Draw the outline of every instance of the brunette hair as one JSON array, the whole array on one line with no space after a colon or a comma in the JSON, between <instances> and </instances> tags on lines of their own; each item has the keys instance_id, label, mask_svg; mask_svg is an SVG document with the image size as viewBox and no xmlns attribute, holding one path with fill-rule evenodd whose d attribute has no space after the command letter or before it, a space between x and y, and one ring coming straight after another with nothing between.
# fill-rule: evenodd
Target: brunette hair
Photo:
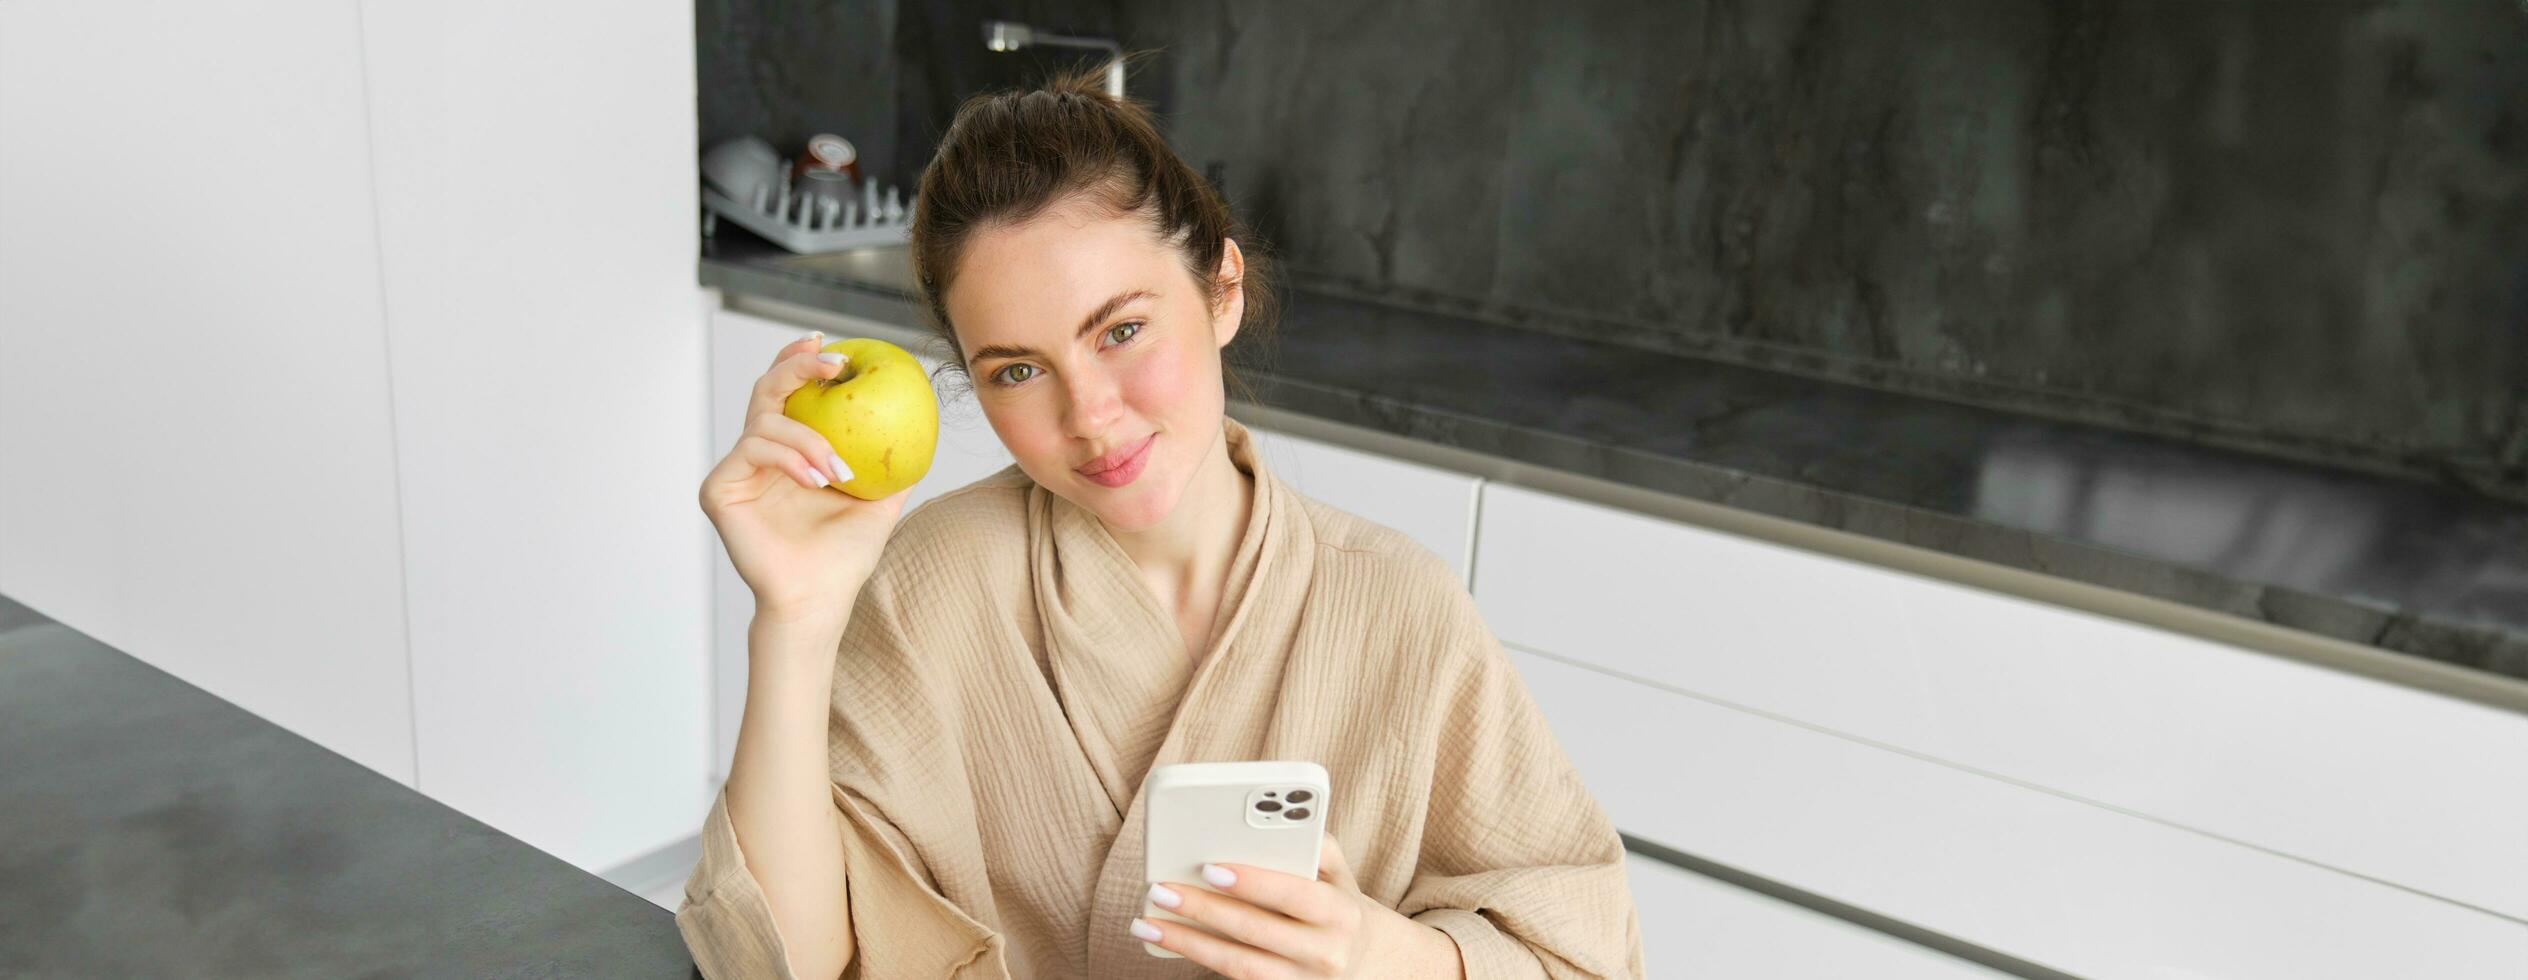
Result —
<instances>
[{"instance_id":1,"label":"brunette hair","mask_svg":"<svg viewBox=\"0 0 2528 980\"><path fill-rule=\"evenodd\" d=\"M1226 238L1237 238L1243 262L1244 309L1233 350L1252 351L1266 347L1279 310L1264 246L1233 215L1219 191L1185 163L1160 133L1145 102L1113 98L1104 91L1104 64L1059 72L1036 88L990 92L969 97L961 106L918 182L910 238L914 267L934 330L948 347L958 374L964 374L964 356L943 303L971 235L982 228L1026 221L1078 194L1118 215L1140 216L1177 249L1195 281L1204 285L1209 309L1218 312L1229 284L1217 278ZM1253 402L1254 396L1224 357L1223 374Z\"/></svg>"}]
</instances>

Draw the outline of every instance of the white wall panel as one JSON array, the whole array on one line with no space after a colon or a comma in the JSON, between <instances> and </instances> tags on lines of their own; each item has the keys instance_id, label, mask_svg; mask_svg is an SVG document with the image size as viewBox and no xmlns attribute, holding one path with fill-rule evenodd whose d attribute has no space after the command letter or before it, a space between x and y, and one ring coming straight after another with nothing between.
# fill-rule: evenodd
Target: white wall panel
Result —
<instances>
[{"instance_id":1,"label":"white wall panel","mask_svg":"<svg viewBox=\"0 0 2528 980\"><path fill-rule=\"evenodd\" d=\"M400 781L415 778L395 463L356 5L341 2L37 3L0 3L0 590L75 628Z\"/></svg>"},{"instance_id":2,"label":"white wall panel","mask_svg":"<svg viewBox=\"0 0 2528 980\"><path fill-rule=\"evenodd\" d=\"M445 4L417 0L366 0L364 17L409 564L420 789L583 868L602 869L695 831L709 792L709 525L695 503L707 430L705 316L695 275L697 185L692 8L672 3Z\"/></svg>"}]
</instances>

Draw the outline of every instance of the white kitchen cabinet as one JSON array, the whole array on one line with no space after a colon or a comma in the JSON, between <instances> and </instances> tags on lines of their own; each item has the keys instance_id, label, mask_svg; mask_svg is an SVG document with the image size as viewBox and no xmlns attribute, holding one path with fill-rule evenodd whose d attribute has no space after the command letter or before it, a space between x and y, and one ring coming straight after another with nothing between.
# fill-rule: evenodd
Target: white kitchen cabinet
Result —
<instances>
[{"instance_id":1,"label":"white kitchen cabinet","mask_svg":"<svg viewBox=\"0 0 2528 980\"><path fill-rule=\"evenodd\" d=\"M1505 643L2008 780L2520 917L2528 908L2528 717L2106 617L1495 483L1485 489L1476 583L1481 610Z\"/></svg>"},{"instance_id":2,"label":"white kitchen cabinet","mask_svg":"<svg viewBox=\"0 0 2528 980\"><path fill-rule=\"evenodd\" d=\"M305 1L256 4L0 3L0 590L75 628L392 778L415 781L392 405L364 107L359 10L349 3Z\"/></svg>"},{"instance_id":3,"label":"white kitchen cabinet","mask_svg":"<svg viewBox=\"0 0 2528 980\"><path fill-rule=\"evenodd\" d=\"M1646 976L1660 978L1708 977L1735 980L1813 980L1817 978L1869 978L1873 980L1995 980L2008 974L1747 889L1638 855L1627 854L1628 883L1640 913Z\"/></svg>"},{"instance_id":4,"label":"white kitchen cabinet","mask_svg":"<svg viewBox=\"0 0 2528 980\"><path fill-rule=\"evenodd\" d=\"M1514 650L1513 663L1582 777L1619 827L1641 838L2054 969L2091 977L2362 978L2393 976L2515 978L2528 959L2528 929L2519 922L2393 886L1699 698L1680 695L1556 659ZM1693 963L1669 959L1653 975L1692 975ZM1653 888L1654 915L1672 916Z\"/></svg>"},{"instance_id":5,"label":"white kitchen cabinet","mask_svg":"<svg viewBox=\"0 0 2528 980\"><path fill-rule=\"evenodd\" d=\"M708 455L713 462L726 453L743 430L750 389L782 347L803 337L815 328L722 308L714 314L711 331L710 408L712 427ZM712 544L714 607L714 734L712 759L716 774L725 779L743 712L747 662L747 629L753 614L753 597L713 535ZM942 391L940 438L930 473L907 495L906 514L932 498L992 474L1013 462L968 392ZM928 371L936 371L942 362L925 354L918 335L904 328L849 319L824 328L829 341L847 336L865 336L888 340L912 350Z\"/></svg>"},{"instance_id":6,"label":"white kitchen cabinet","mask_svg":"<svg viewBox=\"0 0 2528 980\"><path fill-rule=\"evenodd\" d=\"M1302 494L1405 534L1445 559L1463 582L1469 566L1477 501L1482 481L1473 477L1261 428L1252 428L1258 453L1267 467Z\"/></svg>"}]
</instances>

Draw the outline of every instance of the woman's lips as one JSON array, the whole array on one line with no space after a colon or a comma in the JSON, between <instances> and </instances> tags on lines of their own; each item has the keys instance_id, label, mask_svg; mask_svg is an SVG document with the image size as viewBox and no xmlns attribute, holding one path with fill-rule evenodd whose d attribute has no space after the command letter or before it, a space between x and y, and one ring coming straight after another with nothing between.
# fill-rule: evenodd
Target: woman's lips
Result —
<instances>
[{"instance_id":1,"label":"woman's lips","mask_svg":"<svg viewBox=\"0 0 2528 980\"><path fill-rule=\"evenodd\" d=\"M1133 446L1117 453L1111 453L1075 470L1087 479L1107 487L1119 487L1134 481L1145 466L1149 448L1155 437L1154 433Z\"/></svg>"}]
</instances>

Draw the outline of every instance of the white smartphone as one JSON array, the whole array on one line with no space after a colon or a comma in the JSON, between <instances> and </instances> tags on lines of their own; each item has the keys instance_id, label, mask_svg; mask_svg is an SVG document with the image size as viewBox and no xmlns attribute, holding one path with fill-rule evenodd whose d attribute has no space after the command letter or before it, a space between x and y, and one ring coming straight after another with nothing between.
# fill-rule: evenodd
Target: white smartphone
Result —
<instances>
[{"instance_id":1,"label":"white smartphone","mask_svg":"<svg viewBox=\"0 0 2528 980\"><path fill-rule=\"evenodd\" d=\"M1173 764L1156 767L1145 779L1145 876L1147 883L1174 882L1212 891L1199 873L1203 863L1240 863L1314 879L1318 871L1327 812L1328 774L1320 764L1304 761L1251 761ZM1142 916L1150 921L1204 927L1149 903L1145 895ZM1153 956L1178 959L1180 955L1144 941L1145 951Z\"/></svg>"}]
</instances>

